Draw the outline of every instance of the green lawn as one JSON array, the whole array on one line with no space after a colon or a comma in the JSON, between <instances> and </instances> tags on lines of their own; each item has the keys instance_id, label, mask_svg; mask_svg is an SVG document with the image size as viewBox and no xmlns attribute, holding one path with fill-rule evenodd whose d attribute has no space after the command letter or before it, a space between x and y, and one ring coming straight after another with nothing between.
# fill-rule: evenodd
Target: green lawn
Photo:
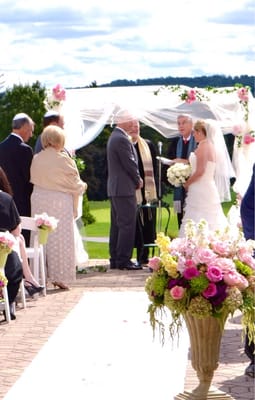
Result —
<instances>
[{"instance_id":1,"label":"green lawn","mask_svg":"<svg viewBox=\"0 0 255 400\"><path fill-rule=\"evenodd\" d=\"M109 237L110 213L110 205L108 200L99 202L93 201L89 201L90 212L95 216L96 222L81 229L82 236ZM104 259L109 257L108 247L108 243L104 243L90 242L89 241L85 243L85 247L91 259L97 258L100 259ZM177 218L172 208L173 201L172 198L172 194L169 194L163 198L163 202L164 201L170 204L170 221L168 230L168 234L171 238L177 236L178 232ZM226 215L235 198L235 194L232 192L232 202L223 203L223 208ZM162 208L162 224L163 230L166 223L167 216L167 212Z\"/></svg>"}]
</instances>

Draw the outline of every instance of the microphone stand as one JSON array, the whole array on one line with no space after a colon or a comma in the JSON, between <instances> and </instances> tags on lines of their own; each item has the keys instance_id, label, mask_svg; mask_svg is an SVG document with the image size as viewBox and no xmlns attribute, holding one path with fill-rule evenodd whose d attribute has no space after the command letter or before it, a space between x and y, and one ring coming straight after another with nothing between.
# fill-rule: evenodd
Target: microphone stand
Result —
<instances>
[{"instance_id":1,"label":"microphone stand","mask_svg":"<svg viewBox=\"0 0 255 400\"><path fill-rule=\"evenodd\" d=\"M162 222L162 209L161 205L162 195L161 184L162 166L160 158L158 161L158 225L157 229L159 234L161 232ZM162 153L162 142L158 142L158 147L159 157L161 157Z\"/></svg>"}]
</instances>

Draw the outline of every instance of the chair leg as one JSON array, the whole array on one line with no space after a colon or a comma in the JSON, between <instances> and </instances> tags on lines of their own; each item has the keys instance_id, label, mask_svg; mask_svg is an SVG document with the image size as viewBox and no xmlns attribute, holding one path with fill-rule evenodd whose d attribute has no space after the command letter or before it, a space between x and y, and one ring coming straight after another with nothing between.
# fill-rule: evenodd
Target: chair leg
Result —
<instances>
[{"instance_id":1,"label":"chair leg","mask_svg":"<svg viewBox=\"0 0 255 400\"><path fill-rule=\"evenodd\" d=\"M11 321L10 310L8 294L6 286L2 288L3 295L4 299L5 310L5 314L7 323L9 323Z\"/></svg>"},{"instance_id":2,"label":"chair leg","mask_svg":"<svg viewBox=\"0 0 255 400\"><path fill-rule=\"evenodd\" d=\"M39 263L40 267L39 266L40 270L41 280L42 286L44 286L43 295L46 296L46 279L45 268L44 257L43 246L41 246L40 257Z\"/></svg>"},{"instance_id":3,"label":"chair leg","mask_svg":"<svg viewBox=\"0 0 255 400\"><path fill-rule=\"evenodd\" d=\"M22 280L20 285L21 297L22 304L24 309L26 308L26 297L25 290L24 281Z\"/></svg>"}]
</instances>

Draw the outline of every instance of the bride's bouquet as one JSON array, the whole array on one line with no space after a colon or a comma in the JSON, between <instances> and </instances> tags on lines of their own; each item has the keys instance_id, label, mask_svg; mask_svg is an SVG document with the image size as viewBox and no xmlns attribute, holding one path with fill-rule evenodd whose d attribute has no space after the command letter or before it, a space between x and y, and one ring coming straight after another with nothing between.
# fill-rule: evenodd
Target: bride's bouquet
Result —
<instances>
[{"instance_id":1,"label":"bride's bouquet","mask_svg":"<svg viewBox=\"0 0 255 400\"><path fill-rule=\"evenodd\" d=\"M190 164L178 163L173 164L175 165L170 166L167 170L167 178L169 182L169 183L176 187L179 187L183 185L189 177L191 173L191 168Z\"/></svg>"}]
</instances>

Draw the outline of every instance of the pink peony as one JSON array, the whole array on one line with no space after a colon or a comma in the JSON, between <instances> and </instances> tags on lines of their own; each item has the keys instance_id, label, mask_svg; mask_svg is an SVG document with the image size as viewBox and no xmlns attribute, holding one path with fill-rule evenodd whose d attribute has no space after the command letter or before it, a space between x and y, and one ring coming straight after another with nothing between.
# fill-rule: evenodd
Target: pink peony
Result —
<instances>
[{"instance_id":1,"label":"pink peony","mask_svg":"<svg viewBox=\"0 0 255 400\"><path fill-rule=\"evenodd\" d=\"M205 298L207 298L215 296L217 292L217 288L215 283L211 282L207 285L209 286L202 292L204 293L202 293Z\"/></svg>"},{"instance_id":2,"label":"pink peony","mask_svg":"<svg viewBox=\"0 0 255 400\"><path fill-rule=\"evenodd\" d=\"M225 283L229 286L235 286L241 290L244 290L249 285L247 279L240 274L236 271L232 270L234 271L230 271L224 274L223 278Z\"/></svg>"},{"instance_id":3,"label":"pink peony","mask_svg":"<svg viewBox=\"0 0 255 400\"><path fill-rule=\"evenodd\" d=\"M208 279L212 282L217 282L221 281L223 277L223 273L222 273L221 269L214 265L209 265L207 271L205 274Z\"/></svg>"},{"instance_id":4,"label":"pink peony","mask_svg":"<svg viewBox=\"0 0 255 400\"><path fill-rule=\"evenodd\" d=\"M235 269L235 265L232 259L230 259L222 257L219 257L215 259L213 264L218 267L223 271L221 272L226 272Z\"/></svg>"},{"instance_id":5,"label":"pink peony","mask_svg":"<svg viewBox=\"0 0 255 400\"><path fill-rule=\"evenodd\" d=\"M173 287L170 291L170 293L173 299L175 300L179 300L183 298L185 293L186 289L180 286L177 286L177 285Z\"/></svg>"},{"instance_id":6,"label":"pink peony","mask_svg":"<svg viewBox=\"0 0 255 400\"><path fill-rule=\"evenodd\" d=\"M154 271L158 271L160 267L161 261L159 257L155 256L149 260L148 266L154 270Z\"/></svg>"},{"instance_id":7,"label":"pink peony","mask_svg":"<svg viewBox=\"0 0 255 400\"><path fill-rule=\"evenodd\" d=\"M211 246L212 246L213 251L221 256L229 256L230 254L230 246L228 242L226 241L213 241Z\"/></svg>"},{"instance_id":8,"label":"pink peony","mask_svg":"<svg viewBox=\"0 0 255 400\"><path fill-rule=\"evenodd\" d=\"M204 248L198 248L195 254L194 255L194 260L197 264L198 263L212 264L216 257L215 253L210 249Z\"/></svg>"}]
</instances>

